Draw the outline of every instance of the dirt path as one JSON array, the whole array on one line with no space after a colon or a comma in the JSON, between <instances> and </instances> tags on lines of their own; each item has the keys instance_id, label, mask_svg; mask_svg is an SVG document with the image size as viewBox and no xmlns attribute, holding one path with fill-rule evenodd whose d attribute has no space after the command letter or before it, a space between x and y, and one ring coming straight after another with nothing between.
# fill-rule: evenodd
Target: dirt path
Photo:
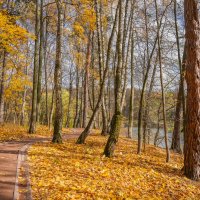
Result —
<instances>
[{"instance_id":1,"label":"dirt path","mask_svg":"<svg viewBox=\"0 0 200 200\"><path fill-rule=\"evenodd\" d=\"M30 192L28 191L27 190L27 183L24 185L19 185L18 181L19 173L19 167L24 166L22 167L26 167L25 157L24 156L26 153L28 147L36 142L41 142L50 141L50 138L33 138L35 139L30 139L25 141L13 142L4 143L0 143L0 200L14 200L18 199L23 200L28 199L30 198L26 195L31 195L26 193ZM76 130L72 129L73 134L64 135L64 140L72 138L78 137L81 131L81 129ZM27 191L20 196L18 196L18 190L23 190L23 189ZM24 171L24 176L28 174ZM26 183L27 181L27 175L26 177Z\"/></svg>"}]
</instances>

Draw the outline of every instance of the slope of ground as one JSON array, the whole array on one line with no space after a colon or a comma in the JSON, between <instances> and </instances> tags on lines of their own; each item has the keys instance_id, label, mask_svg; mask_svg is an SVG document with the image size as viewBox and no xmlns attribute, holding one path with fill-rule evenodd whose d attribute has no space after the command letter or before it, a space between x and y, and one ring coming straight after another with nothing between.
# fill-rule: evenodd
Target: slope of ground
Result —
<instances>
[{"instance_id":1,"label":"slope of ground","mask_svg":"<svg viewBox=\"0 0 200 200\"><path fill-rule=\"evenodd\" d=\"M165 151L161 149L151 146L147 146L146 152L139 156L136 152L137 143L125 138L120 138L114 157L109 159L102 156L102 152L107 138L96 135L93 135L88 138L86 145L75 145L75 138L65 142L61 145L56 145L48 143L43 144L39 143L31 147L29 151L29 161L31 172L31 180L34 199L59 199L59 200L74 199L144 199L148 200L153 199L159 199L182 200L180 199L196 200L200 199L200 184L189 180L182 175L181 169L183 165L183 158L177 154L172 154L170 163L165 163Z\"/></svg>"}]
</instances>

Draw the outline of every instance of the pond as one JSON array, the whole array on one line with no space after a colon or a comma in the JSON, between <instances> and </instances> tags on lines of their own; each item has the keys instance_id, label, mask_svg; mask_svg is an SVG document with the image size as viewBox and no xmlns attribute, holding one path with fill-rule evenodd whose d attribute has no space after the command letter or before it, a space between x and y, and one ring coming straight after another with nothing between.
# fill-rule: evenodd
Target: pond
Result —
<instances>
[{"instance_id":1,"label":"pond","mask_svg":"<svg viewBox=\"0 0 200 200\"><path fill-rule=\"evenodd\" d=\"M158 147L165 148L165 144L164 129L162 128L161 127L159 133L158 138L159 138L157 142L158 146ZM155 128L151 128L150 131L150 144L154 144L154 141L155 135L157 131L157 129ZM133 131L132 139L137 140L138 140L138 129L139 128L135 127L134 126ZM170 132L168 132L168 135L169 147L171 147L172 139L172 133ZM182 133L181 135L181 148L183 149L184 140L183 135ZM128 131L127 130L126 128L126 135Z\"/></svg>"}]
</instances>

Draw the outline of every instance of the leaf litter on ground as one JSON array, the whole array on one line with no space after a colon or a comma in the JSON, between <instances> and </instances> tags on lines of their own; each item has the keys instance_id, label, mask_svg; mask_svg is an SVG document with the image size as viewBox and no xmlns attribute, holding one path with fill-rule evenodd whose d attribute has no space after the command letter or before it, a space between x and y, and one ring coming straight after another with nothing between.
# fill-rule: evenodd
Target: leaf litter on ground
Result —
<instances>
[{"instance_id":1,"label":"leaf litter on ground","mask_svg":"<svg viewBox=\"0 0 200 200\"><path fill-rule=\"evenodd\" d=\"M48 143L40 143L36 144L30 148L28 160L30 165L31 173L31 182L33 193L33 199L64 200L69 199L120 199L142 199L147 200L154 199L160 200L164 199L175 200L200 200L200 184L192 181L184 177L181 170L183 166L183 157L178 154L172 153L170 163L165 163L165 150L148 145L144 154L140 155L136 155L137 143L129 139L121 137L118 144L113 158L105 158L102 154L107 138L96 134L88 137L86 145L79 145L75 144L75 139L70 139L60 145Z\"/></svg>"}]
</instances>

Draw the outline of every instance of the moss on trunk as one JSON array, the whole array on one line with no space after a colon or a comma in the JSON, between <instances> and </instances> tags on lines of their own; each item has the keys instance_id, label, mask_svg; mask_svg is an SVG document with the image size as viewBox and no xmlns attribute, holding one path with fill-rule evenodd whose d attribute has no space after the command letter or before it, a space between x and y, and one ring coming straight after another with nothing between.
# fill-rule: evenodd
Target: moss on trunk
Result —
<instances>
[{"instance_id":1,"label":"moss on trunk","mask_svg":"<svg viewBox=\"0 0 200 200\"><path fill-rule=\"evenodd\" d=\"M120 132L122 121L123 117L122 119L122 115L119 111L118 113L116 113L113 117L111 125L110 135L104 150L104 155L107 157L112 157L113 155L116 144L118 141L118 139Z\"/></svg>"}]
</instances>

